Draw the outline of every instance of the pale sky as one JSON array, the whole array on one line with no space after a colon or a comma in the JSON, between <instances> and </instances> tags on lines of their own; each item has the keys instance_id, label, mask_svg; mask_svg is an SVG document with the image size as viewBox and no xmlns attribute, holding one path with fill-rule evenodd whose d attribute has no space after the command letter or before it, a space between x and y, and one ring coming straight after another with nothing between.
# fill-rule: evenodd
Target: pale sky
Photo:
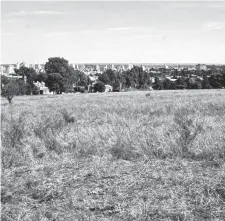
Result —
<instances>
[{"instance_id":1,"label":"pale sky","mask_svg":"<svg viewBox=\"0 0 225 221\"><path fill-rule=\"evenodd\" d=\"M208 2L92 2L41 2L35 1L29 2L18 1L14 2L1 2L1 63L14 63L24 61L28 63L42 63L47 61L48 57L60 56L66 58L71 63L225 63L225 2L218 2L214 1Z\"/></svg>"}]
</instances>

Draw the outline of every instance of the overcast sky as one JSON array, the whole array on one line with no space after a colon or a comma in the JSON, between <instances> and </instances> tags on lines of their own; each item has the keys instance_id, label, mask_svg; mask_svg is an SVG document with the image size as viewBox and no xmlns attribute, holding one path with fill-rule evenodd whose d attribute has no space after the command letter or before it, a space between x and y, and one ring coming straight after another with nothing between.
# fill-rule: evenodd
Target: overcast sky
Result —
<instances>
[{"instance_id":1,"label":"overcast sky","mask_svg":"<svg viewBox=\"0 0 225 221\"><path fill-rule=\"evenodd\" d=\"M1 58L1 63L14 63L24 61L28 63L37 63L46 62L48 57L58 56L66 58L71 63L225 63L225 2L109 2L36 2L2 2L1 9L2 13L1 36L2 41Z\"/></svg>"}]
</instances>

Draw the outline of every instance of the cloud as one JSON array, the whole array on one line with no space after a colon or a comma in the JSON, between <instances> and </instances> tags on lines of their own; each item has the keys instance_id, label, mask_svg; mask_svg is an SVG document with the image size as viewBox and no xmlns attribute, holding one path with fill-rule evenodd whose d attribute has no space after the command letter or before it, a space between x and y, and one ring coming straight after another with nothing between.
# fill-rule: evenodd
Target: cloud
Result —
<instances>
[{"instance_id":1,"label":"cloud","mask_svg":"<svg viewBox=\"0 0 225 221\"><path fill-rule=\"evenodd\" d=\"M36 11L30 12L30 14L37 15L56 15L65 14L65 12L59 11L45 11L39 10L41 11Z\"/></svg>"},{"instance_id":2,"label":"cloud","mask_svg":"<svg viewBox=\"0 0 225 221\"><path fill-rule=\"evenodd\" d=\"M67 34L67 32L51 32L47 33L44 33L44 35L48 37L57 36L61 36Z\"/></svg>"},{"instance_id":3,"label":"cloud","mask_svg":"<svg viewBox=\"0 0 225 221\"><path fill-rule=\"evenodd\" d=\"M32 11L22 11L24 10L16 12L12 12L5 14L4 13L4 17L18 17L32 15L58 15L65 14L65 12L59 11L48 11L44 10Z\"/></svg>"},{"instance_id":4,"label":"cloud","mask_svg":"<svg viewBox=\"0 0 225 221\"><path fill-rule=\"evenodd\" d=\"M125 30L129 30L135 27L118 27L116 28L109 28L106 30L111 31L116 31Z\"/></svg>"},{"instance_id":5,"label":"cloud","mask_svg":"<svg viewBox=\"0 0 225 221\"><path fill-rule=\"evenodd\" d=\"M144 34L135 36L135 39L146 39L154 41L165 41L167 40L166 36L162 34L152 33L150 34Z\"/></svg>"},{"instance_id":6,"label":"cloud","mask_svg":"<svg viewBox=\"0 0 225 221\"><path fill-rule=\"evenodd\" d=\"M209 30L207 31L214 30L218 30L225 29L225 22L206 22L208 23L204 23L202 27L204 30Z\"/></svg>"},{"instance_id":7,"label":"cloud","mask_svg":"<svg viewBox=\"0 0 225 221\"><path fill-rule=\"evenodd\" d=\"M192 8L196 6L196 5L195 1L194 3L186 2L179 2L173 3L169 2L169 5L166 6L170 8L170 9L174 8L175 9L181 9Z\"/></svg>"},{"instance_id":8,"label":"cloud","mask_svg":"<svg viewBox=\"0 0 225 221\"><path fill-rule=\"evenodd\" d=\"M225 8L225 2L209 2L209 6L212 8L217 8L218 9Z\"/></svg>"},{"instance_id":9,"label":"cloud","mask_svg":"<svg viewBox=\"0 0 225 221\"><path fill-rule=\"evenodd\" d=\"M6 32L4 33L3 34L3 35L10 36L14 35L15 34L10 32Z\"/></svg>"}]
</instances>

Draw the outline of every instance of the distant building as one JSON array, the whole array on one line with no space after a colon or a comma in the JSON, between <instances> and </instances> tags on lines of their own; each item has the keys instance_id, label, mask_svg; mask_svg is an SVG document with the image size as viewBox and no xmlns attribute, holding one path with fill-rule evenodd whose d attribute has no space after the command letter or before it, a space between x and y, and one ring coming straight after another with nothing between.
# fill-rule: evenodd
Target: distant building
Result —
<instances>
[{"instance_id":1,"label":"distant building","mask_svg":"<svg viewBox=\"0 0 225 221\"><path fill-rule=\"evenodd\" d=\"M1 65L0 68L0 70L1 74L6 73L6 66L5 65Z\"/></svg>"},{"instance_id":2,"label":"distant building","mask_svg":"<svg viewBox=\"0 0 225 221\"><path fill-rule=\"evenodd\" d=\"M74 68L75 70L76 68L75 69L76 65L74 64L70 64L70 66Z\"/></svg>"},{"instance_id":3,"label":"distant building","mask_svg":"<svg viewBox=\"0 0 225 221\"><path fill-rule=\"evenodd\" d=\"M105 85L105 92L112 92L113 91L113 87L110 85Z\"/></svg>"},{"instance_id":4,"label":"distant building","mask_svg":"<svg viewBox=\"0 0 225 221\"><path fill-rule=\"evenodd\" d=\"M128 67L129 71L130 70L132 69L134 65L133 64L129 64Z\"/></svg>"},{"instance_id":5,"label":"distant building","mask_svg":"<svg viewBox=\"0 0 225 221\"><path fill-rule=\"evenodd\" d=\"M203 70L206 71L207 69L207 65L203 64L197 64L196 66L196 70L199 71Z\"/></svg>"},{"instance_id":6,"label":"distant building","mask_svg":"<svg viewBox=\"0 0 225 221\"><path fill-rule=\"evenodd\" d=\"M95 65L95 69L97 72L100 71L100 66L99 65Z\"/></svg>"},{"instance_id":7,"label":"distant building","mask_svg":"<svg viewBox=\"0 0 225 221\"><path fill-rule=\"evenodd\" d=\"M166 69L169 69L168 65L164 65L165 70Z\"/></svg>"},{"instance_id":8,"label":"distant building","mask_svg":"<svg viewBox=\"0 0 225 221\"><path fill-rule=\"evenodd\" d=\"M6 67L6 71L5 71L7 75L14 74L15 74L14 70L14 66L12 65L7 65Z\"/></svg>"},{"instance_id":9,"label":"distant building","mask_svg":"<svg viewBox=\"0 0 225 221\"><path fill-rule=\"evenodd\" d=\"M104 71L106 71L108 69L108 65L105 65L104 67Z\"/></svg>"},{"instance_id":10,"label":"distant building","mask_svg":"<svg viewBox=\"0 0 225 221\"><path fill-rule=\"evenodd\" d=\"M20 67L29 67L29 65L27 63L23 62L21 64L20 62Z\"/></svg>"},{"instance_id":11,"label":"distant building","mask_svg":"<svg viewBox=\"0 0 225 221\"><path fill-rule=\"evenodd\" d=\"M112 71L113 70L117 70L116 69L114 65L113 63L111 66Z\"/></svg>"},{"instance_id":12,"label":"distant building","mask_svg":"<svg viewBox=\"0 0 225 221\"><path fill-rule=\"evenodd\" d=\"M144 71L146 71L146 67L142 65L143 72Z\"/></svg>"},{"instance_id":13,"label":"distant building","mask_svg":"<svg viewBox=\"0 0 225 221\"><path fill-rule=\"evenodd\" d=\"M16 67L14 68L19 69L20 68L20 64L18 63L16 63Z\"/></svg>"},{"instance_id":14,"label":"distant building","mask_svg":"<svg viewBox=\"0 0 225 221\"><path fill-rule=\"evenodd\" d=\"M41 95L42 94L53 94L53 92L50 92L48 87L46 87L44 82L33 82L35 86L39 89Z\"/></svg>"}]
</instances>

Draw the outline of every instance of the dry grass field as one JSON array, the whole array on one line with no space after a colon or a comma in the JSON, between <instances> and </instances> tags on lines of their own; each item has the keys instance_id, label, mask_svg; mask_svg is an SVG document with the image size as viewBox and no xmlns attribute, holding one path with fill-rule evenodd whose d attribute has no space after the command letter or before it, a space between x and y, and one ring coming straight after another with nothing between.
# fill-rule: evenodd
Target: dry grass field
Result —
<instances>
[{"instance_id":1,"label":"dry grass field","mask_svg":"<svg viewBox=\"0 0 225 221\"><path fill-rule=\"evenodd\" d=\"M192 91L151 91L149 97L145 96L147 92L133 92L82 94L16 97L12 105L8 105L6 100L2 100L1 107L1 120L2 124L1 135L2 146L1 157L1 220L32 221L63 220L67 221L82 220L167 220L178 221L225 220L225 90L194 90Z\"/></svg>"}]
</instances>

